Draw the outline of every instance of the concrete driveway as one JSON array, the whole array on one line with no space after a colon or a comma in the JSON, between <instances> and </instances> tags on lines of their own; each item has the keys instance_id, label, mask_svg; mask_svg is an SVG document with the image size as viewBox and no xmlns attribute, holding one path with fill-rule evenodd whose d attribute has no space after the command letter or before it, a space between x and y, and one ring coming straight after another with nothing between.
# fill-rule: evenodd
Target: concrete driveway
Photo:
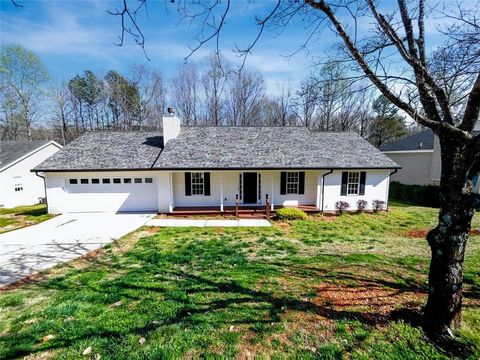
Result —
<instances>
[{"instance_id":1,"label":"concrete driveway","mask_svg":"<svg viewBox=\"0 0 480 360\"><path fill-rule=\"evenodd\" d=\"M112 214L104 213L81 213L62 215L36 225L13 231L0 235L0 287L29 275L53 266L58 263L74 259L115 240L143 225L152 218L155 214L127 213Z\"/></svg>"}]
</instances>

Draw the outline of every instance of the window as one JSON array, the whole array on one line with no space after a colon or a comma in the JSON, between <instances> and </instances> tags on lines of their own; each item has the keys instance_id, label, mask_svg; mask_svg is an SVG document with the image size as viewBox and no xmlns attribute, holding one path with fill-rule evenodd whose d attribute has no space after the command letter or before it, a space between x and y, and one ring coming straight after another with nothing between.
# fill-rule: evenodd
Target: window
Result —
<instances>
[{"instance_id":1,"label":"window","mask_svg":"<svg viewBox=\"0 0 480 360\"><path fill-rule=\"evenodd\" d=\"M125 184L130 184L132 181L132 179L130 178L124 178L123 181Z\"/></svg>"},{"instance_id":2,"label":"window","mask_svg":"<svg viewBox=\"0 0 480 360\"><path fill-rule=\"evenodd\" d=\"M243 175L241 172L239 175L239 200L242 200L243 192Z\"/></svg>"},{"instance_id":3,"label":"window","mask_svg":"<svg viewBox=\"0 0 480 360\"><path fill-rule=\"evenodd\" d=\"M89 182L89 180L87 179L81 179L80 182L82 184L88 184Z\"/></svg>"},{"instance_id":4,"label":"window","mask_svg":"<svg viewBox=\"0 0 480 360\"><path fill-rule=\"evenodd\" d=\"M102 183L105 184L110 184L110 179L106 178L108 179L102 179Z\"/></svg>"},{"instance_id":5,"label":"window","mask_svg":"<svg viewBox=\"0 0 480 360\"><path fill-rule=\"evenodd\" d=\"M119 178L114 178L113 181L114 184L120 184L121 183L121 179Z\"/></svg>"},{"instance_id":6,"label":"window","mask_svg":"<svg viewBox=\"0 0 480 360\"><path fill-rule=\"evenodd\" d=\"M146 183L153 183L153 179L151 178L145 178L144 181Z\"/></svg>"},{"instance_id":7,"label":"window","mask_svg":"<svg viewBox=\"0 0 480 360\"><path fill-rule=\"evenodd\" d=\"M360 173L358 172L348 172L347 185L347 195L358 195L359 193Z\"/></svg>"},{"instance_id":8,"label":"window","mask_svg":"<svg viewBox=\"0 0 480 360\"><path fill-rule=\"evenodd\" d=\"M258 200L261 200L261 175L259 172L257 176L258 178Z\"/></svg>"},{"instance_id":9,"label":"window","mask_svg":"<svg viewBox=\"0 0 480 360\"><path fill-rule=\"evenodd\" d=\"M299 190L299 173L297 172L287 172L286 187L286 194L298 194Z\"/></svg>"},{"instance_id":10,"label":"window","mask_svg":"<svg viewBox=\"0 0 480 360\"><path fill-rule=\"evenodd\" d=\"M142 183L142 178L135 178L134 181L134 183L139 184L137 183Z\"/></svg>"},{"instance_id":11,"label":"window","mask_svg":"<svg viewBox=\"0 0 480 360\"><path fill-rule=\"evenodd\" d=\"M242 200L243 194L243 174L239 174L240 176L238 180L238 200Z\"/></svg>"},{"instance_id":12,"label":"window","mask_svg":"<svg viewBox=\"0 0 480 360\"><path fill-rule=\"evenodd\" d=\"M92 179L91 182L93 184L99 184L100 183L99 179Z\"/></svg>"},{"instance_id":13,"label":"window","mask_svg":"<svg viewBox=\"0 0 480 360\"><path fill-rule=\"evenodd\" d=\"M203 195L204 193L204 175L203 173L195 172L197 173L193 172L192 171L191 176L192 195Z\"/></svg>"},{"instance_id":14,"label":"window","mask_svg":"<svg viewBox=\"0 0 480 360\"><path fill-rule=\"evenodd\" d=\"M69 179L69 183L72 184L78 184L78 180L76 179Z\"/></svg>"}]
</instances>

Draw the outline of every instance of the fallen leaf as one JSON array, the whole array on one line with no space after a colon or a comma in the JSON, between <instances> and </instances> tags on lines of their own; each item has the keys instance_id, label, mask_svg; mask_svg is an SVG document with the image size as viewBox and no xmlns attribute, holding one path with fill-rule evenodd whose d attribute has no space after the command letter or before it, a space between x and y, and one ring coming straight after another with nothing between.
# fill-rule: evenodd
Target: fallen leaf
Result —
<instances>
[{"instance_id":1,"label":"fallen leaf","mask_svg":"<svg viewBox=\"0 0 480 360\"><path fill-rule=\"evenodd\" d=\"M229 328L229 330L231 333L234 329L234 327L232 324Z\"/></svg>"},{"instance_id":2,"label":"fallen leaf","mask_svg":"<svg viewBox=\"0 0 480 360\"><path fill-rule=\"evenodd\" d=\"M91 353L92 349L92 347L90 346L86 348L82 353L83 356L89 355Z\"/></svg>"},{"instance_id":3,"label":"fallen leaf","mask_svg":"<svg viewBox=\"0 0 480 360\"><path fill-rule=\"evenodd\" d=\"M143 345L146 341L147 340L143 337L140 337L138 341L140 345Z\"/></svg>"}]
</instances>

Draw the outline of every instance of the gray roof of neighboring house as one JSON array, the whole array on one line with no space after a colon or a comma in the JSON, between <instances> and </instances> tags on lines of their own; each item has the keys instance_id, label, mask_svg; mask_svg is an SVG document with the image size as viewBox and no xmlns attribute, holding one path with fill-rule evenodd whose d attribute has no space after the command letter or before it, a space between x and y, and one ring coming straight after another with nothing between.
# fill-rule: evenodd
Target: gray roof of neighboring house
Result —
<instances>
[{"instance_id":1,"label":"gray roof of neighboring house","mask_svg":"<svg viewBox=\"0 0 480 360\"><path fill-rule=\"evenodd\" d=\"M397 151L420 150L433 150L434 146L434 134L432 130L426 130L421 132L381 145L380 148L381 151Z\"/></svg>"},{"instance_id":2,"label":"gray roof of neighboring house","mask_svg":"<svg viewBox=\"0 0 480 360\"><path fill-rule=\"evenodd\" d=\"M89 132L69 144L62 150L34 169L47 171L149 169L189 169L288 168L395 168L399 166L355 133L314 132L302 127L199 127L182 127L178 137L169 141L162 152L163 139L160 132Z\"/></svg>"},{"instance_id":3,"label":"gray roof of neighboring house","mask_svg":"<svg viewBox=\"0 0 480 360\"><path fill-rule=\"evenodd\" d=\"M87 132L67 145L61 150L35 168L36 171L49 170L59 171L64 170L84 170L143 169L150 168L154 163L160 153L163 146L163 137L161 132L150 132L98 131L93 132Z\"/></svg>"},{"instance_id":4,"label":"gray roof of neighboring house","mask_svg":"<svg viewBox=\"0 0 480 360\"><path fill-rule=\"evenodd\" d=\"M395 168L399 166L358 135L352 132L315 132L303 127L183 127L179 136L167 143L163 152L156 162L153 168L180 169L200 169L204 168L213 169L257 168Z\"/></svg>"},{"instance_id":5,"label":"gray roof of neighboring house","mask_svg":"<svg viewBox=\"0 0 480 360\"><path fill-rule=\"evenodd\" d=\"M0 168L3 168L8 165L16 161L29 153L30 153L50 142L49 140L36 140L32 141L0 141Z\"/></svg>"}]
</instances>

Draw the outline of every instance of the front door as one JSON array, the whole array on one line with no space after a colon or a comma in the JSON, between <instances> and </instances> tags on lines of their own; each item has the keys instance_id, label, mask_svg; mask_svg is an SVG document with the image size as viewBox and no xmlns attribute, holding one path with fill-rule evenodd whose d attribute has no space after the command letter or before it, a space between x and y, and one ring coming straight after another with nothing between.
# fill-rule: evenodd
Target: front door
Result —
<instances>
[{"instance_id":1,"label":"front door","mask_svg":"<svg viewBox=\"0 0 480 360\"><path fill-rule=\"evenodd\" d=\"M243 173L243 203L245 204L249 204L256 203L257 201L257 173L247 172L249 173Z\"/></svg>"}]
</instances>

